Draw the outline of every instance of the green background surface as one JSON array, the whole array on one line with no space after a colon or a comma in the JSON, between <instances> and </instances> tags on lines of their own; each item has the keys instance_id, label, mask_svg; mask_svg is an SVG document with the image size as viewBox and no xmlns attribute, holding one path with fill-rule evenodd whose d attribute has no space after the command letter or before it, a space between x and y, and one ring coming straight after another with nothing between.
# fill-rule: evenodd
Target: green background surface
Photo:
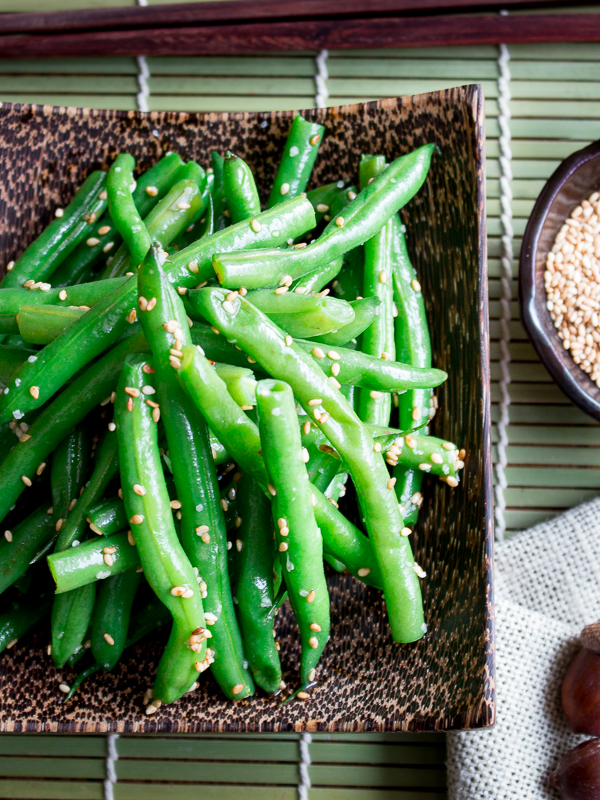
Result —
<instances>
[{"instance_id":1,"label":"green background surface","mask_svg":"<svg viewBox=\"0 0 600 800\"><path fill-rule=\"evenodd\" d=\"M597 494L600 487L600 426L569 403L539 362L519 320L517 281L513 280L511 305L510 422L508 427L506 511L508 534L536 523ZM513 221L515 260L529 213L545 181L562 159L597 138L600 132L600 44L596 44L510 45ZM115 800L234 799L243 793L245 800L290 800L297 797L299 735L241 735L156 736L119 738ZM497 46L337 52L329 54L328 106L417 93L470 83L481 83L485 91L487 126L487 193L493 420L497 419L500 343L500 227L498 123L498 50ZM149 58L149 110L232 111L308 108L315 105L315 52L243 56ZM311 751L309 800L431 800L445 797L444 735L378 734L314 734ZM104 736L16 735L0 735L0 798L58 798L66 800L103 798L106 740ZM0 61L0 101L127 109L137 109L138 65L134 58ZM40 2L0 0L0 11L39 10ZM82 8L86 0L45 0L44 10ZM118 0L94 0L93 7L136 5ZM52 672L47 679L60 682Z\"/></svg>"}]
</instances>

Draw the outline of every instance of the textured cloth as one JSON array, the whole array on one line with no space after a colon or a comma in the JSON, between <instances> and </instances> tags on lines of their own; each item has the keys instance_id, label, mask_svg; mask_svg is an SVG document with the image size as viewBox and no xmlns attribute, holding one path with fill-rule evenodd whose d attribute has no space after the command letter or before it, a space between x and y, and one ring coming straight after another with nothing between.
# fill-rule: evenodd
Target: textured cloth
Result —
<instances>
[{"instance_id":1,"label":"textured cloth","mask_svg":"<svg viewBox=\"0 0 600 800\"><path fill-rule=\"evenodd\" d=\"M579 648L578 636L584 625L600 620L600 502L599 498L495 545L497 721L494 728L481 731L452 733L448 735L448 788L450 800L553 800L560 796L548 783L548 776L565 752L588 737L571 734L561 708L560 687L567 667Z\"/></svg>"}]
</instances>

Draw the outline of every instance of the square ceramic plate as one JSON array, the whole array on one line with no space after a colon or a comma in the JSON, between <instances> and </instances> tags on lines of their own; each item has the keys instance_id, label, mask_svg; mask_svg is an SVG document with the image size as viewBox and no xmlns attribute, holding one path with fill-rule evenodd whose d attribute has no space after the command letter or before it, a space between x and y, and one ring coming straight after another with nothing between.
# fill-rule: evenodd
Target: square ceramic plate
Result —
<instances>
[{"instance_id":1,"label":"square ceramic plate","mask_svg":"<svg viewBox=\"0 0 600 800\"><path fill-rule=\"evenodd\" d=\"M433 340L434 364L450 373L439 393L440 410L433 421L433 431L468 450L462 484L455 490L426 475L424 510L413 537L416 561L428 572L422 584L429 633L418 644L398 645L390 640L382 596L347 576L331 575L332 633L318 673L322 680L309 701L285 704L259 696L235 704L224 700L208 672L202 677L200 689L149 718L142 714L142 696L152 680L163 642L148 640L128 653L110 674L93 676L68 706L59 705L58 676L46 654L47 631L26 637L0 659L0 731L111 731L442 730L484 727L494 721L493 617L491 571L492 525L487 284L485 241L483 97L479 86L467 86L435 93L302 113L327 127L313 178L315 184L356 177L361 152L382 153L390 160L429 141L439 144L426 184L402 213L408 228L409 245L426 300ZM2 271L47 224L57 206L64 206L91 169L107 168L119 150L132 152L145 169L170 149L206 164L211 150L229 148L251 163L262 196L266 198L294 112L246 114L141 113L4 105L0 111L0 261ZM293 618L288 610L278 616L278 633L286 680L293 681L299 654ZM64 670L61 677L68 682L73 676Z\"/></svg>"}]
</instances>

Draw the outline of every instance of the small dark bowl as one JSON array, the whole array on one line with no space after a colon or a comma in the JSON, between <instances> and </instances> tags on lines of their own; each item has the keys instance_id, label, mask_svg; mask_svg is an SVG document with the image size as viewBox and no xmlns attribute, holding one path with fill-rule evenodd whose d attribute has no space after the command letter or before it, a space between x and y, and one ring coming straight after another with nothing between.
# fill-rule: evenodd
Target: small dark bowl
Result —
<instances>
[{"instance_id":1,"label":"small dark bowl","mask_svg":"<svg viewBox=\"0 0 600 800\"><path fill-rule=\"evenodd\" d=\"M575 207L600 188L600 140L573 154L562 163L550 178L538 198L526 228L521 250L519 281L521 316L525 327L540 358L559 387L576 405L600 422L600 389L573 360L569 352L565 350L546 305L547 299L544 282L546 258L560 229Z\"/></svg>"}]
</instances>

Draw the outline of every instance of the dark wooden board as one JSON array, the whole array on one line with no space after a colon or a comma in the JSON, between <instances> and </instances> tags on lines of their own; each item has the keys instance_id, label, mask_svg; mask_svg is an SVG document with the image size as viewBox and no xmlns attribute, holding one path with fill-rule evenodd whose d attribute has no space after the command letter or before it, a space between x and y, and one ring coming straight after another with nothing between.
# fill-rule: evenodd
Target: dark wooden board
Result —
<instances>
[{"instance_id":1,"label":"dark wooden board","mask_svg":"<svg viewBox=\"0 0 600 800\"><path fill-rule=\"evenodd\" d=\"M551 42L587 42L600 41L600 13L575 14L497 15L473 15L348 19L302 19L298 21L259 22L150 28L0 37L0 58L26 58L90 56L167 56L331 49L382 48Z\"/></svg>"},{"instance_id":2,"label":"dark wooden board","mask_svg":"<svg viewBox=\"0 0 600 800\"><path fill-rule=\"evenodd\" d=\"M57 705L59 677L46 655L47 633L24 639L2 655L0 679L0 731L148 731L441 730L482 727L494 723L495 699L492 575L492 522L487 285L484 194L483 97L479 86L470 86L412 97L302 112L328 129L313 178L314 183L355 178L361 152L379 152L391 159L429 141L440 145L425 185L403 213L409 229L410 246L428 306L435 364L449 372L449 381L439 390L440 411L433 422L433 432L466 447L468 452L462 485L454 490L426 475L424 511L414 534L415 559L428 573L422 584L429 632L421 642L405 646L390 641L382 596L347 576L330 576L333 630L319 669L320 682L308 703L294 702L282 707L274 700L257 697L235 704L224 700L207 672L198 690L150 718L143 716L141 699L154 674L162 642L148 640L110 674L94 676L68 707ZM251 163L263 198L267 195L294 112L231 114L139 113L5 105L0 111L0 272L48 222L55 207L68 201L89 170L106 167L119 150L135 153L140 167L147 167L168 149L206 163L211 150L229 147ZM294 621L288 609L277 617L286 680L293 682L299 655Z\"/></svg>"}]
</instances>

